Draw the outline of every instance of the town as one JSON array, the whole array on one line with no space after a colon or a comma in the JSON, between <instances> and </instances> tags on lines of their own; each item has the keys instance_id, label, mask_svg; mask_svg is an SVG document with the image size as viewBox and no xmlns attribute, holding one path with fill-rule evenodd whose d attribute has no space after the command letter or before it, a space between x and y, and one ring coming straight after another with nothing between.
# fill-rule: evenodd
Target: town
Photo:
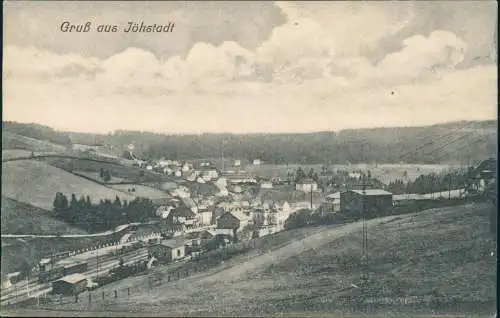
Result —
<instances>
[{"instance_id":1,"label":"town","mask_svg":"<svg viewBox=\"0 0 500 318\"><path fill-rule=\"evenodd\" d=\"M0 316L246 317L491 316L497 311L497 204L498 126L497 3L493 1L395 1L387 2L331 1L215 1L119 1L6 1L2 4L7 27L3 29L1 243Z\"/></svg>"},{"instance_id":2,"label":"town","mask_svg":"<svg viewBox=\"0 0 500 318\"><path fill-rule=\"evenodd\" d=\"M74 193L70 198L58 191L53 202L54 215L67 223L103 236L94 245L40 256L35 266L2 275L2 304L12 306L43 300L61 301L62 297L76 297L84 291L90 292L118 280L160 267L191 268L204 257L220 259L217 255L232 247L234 252L243 252L257 239L280 232L309 225L342 224L359 220L416 212L434 207L452 206L473 200L496 201L495 188L496 159L488 159L471 166L438 173L420 174L411 181L408 177L408 171L403 171L400 177L385 183L372 175L371 171L354 166L334 170L323 165L317 171L299 166L288 169L284 176L254 173L266 163L258 157L252 160L234 159L205 160L137 159L133 153L134 145L129 145L120 158L98 155L101 146L73 144L70 158L73 174L93 178L102 184L137 197L134 201L105 200L93 205L91 198L82 196L79 200ZM98 166L122 166L125 159L128 171L138 171L140 176L157 176L159 181L128 181L110 169ZM28 159L48 160L52 155L30 152ZM81 169L76 168L83 160L95 160L93 168L86 166ZM14 162L27 159L19 157L10 160ZM23 239L23 234L12 238Z\"/></svg>"}]
</instances>

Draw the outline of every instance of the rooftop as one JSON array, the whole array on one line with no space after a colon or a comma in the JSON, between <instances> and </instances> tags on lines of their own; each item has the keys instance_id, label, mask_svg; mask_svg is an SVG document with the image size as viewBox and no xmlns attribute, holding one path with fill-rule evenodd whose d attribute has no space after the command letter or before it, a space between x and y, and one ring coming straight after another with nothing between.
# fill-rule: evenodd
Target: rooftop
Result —
<instances>
[{"instance_id":1,"label":"rooftop","mask_svg":"<svg viewBox=\"0 0 500 318\"><path fill-rule=\"evenodd\" d=\"M334 192L336 193L332 193L326 196L327 199L340 199L340 192Z\"/></svg>"},{"instance_id":2,"label":"rooftop","mask_svg":"<svg viewBox=\"0 0 500 318\"><path fill-rule=\"evenodd\" d=\"M214 229L210 230L207 230L205 231L213 236L220 235L224 235L231 236L233 235L233 231L230 229Z\"/></svg>"},{"instance_id":3,"label":"rooftop","mask_svg":"<svg viewBox=\"0 0 500 318\"><path fill-rule=\"evenodd\" d=\"M365 190L351 190L354 192L361 195L373 196L382 195L392 195L392 193L381 189L367 189Z\"/></svg>"},{"instance_id":4,"label":"rooftop","mask_svg":"<svg viewBox=\"0 0 500 318\"><path fill-rule=\"evenodd\" d=\"M71 274L61 278L60 281L64 281L70 283L70 284L74 284L82 281L87 279L84 275L77 273L73 274Z\"/></svg>"},{"instance_id":5,"label":"rooftop","mask_svg":"<svg viewBox=\"0 0 500 318\"><path fill-rule=\"evenodd\" d=\"M165 246L171 248L175 248L180 247L185 245L185 240L180 238L178 238L176 239L164 240L160 242L160 245Z\"/></svg>"},{"instance_id":6,"label":"rooftop","mask_svg":"<svg viewBox=\"0 0 500 318\"><path fill-rule=\"evenodd\" d=\"M315 181L314 180L309 178L305 178L305 179L300 180L302 181L297 182L297 184L313 184L317 182Z\"/></svg>"},{"instance_id":7,"label":"rooftop","mask_svg":"<svg viewBox=\"0 0 500 318\"><path fill-rule=\"evenodd\" d=\"M251 218L242 212L238 211L231 211L227 213L229 213L236 218L241 221L242 220L247 220L251 219Z\"/></svg>"}]
</instances>

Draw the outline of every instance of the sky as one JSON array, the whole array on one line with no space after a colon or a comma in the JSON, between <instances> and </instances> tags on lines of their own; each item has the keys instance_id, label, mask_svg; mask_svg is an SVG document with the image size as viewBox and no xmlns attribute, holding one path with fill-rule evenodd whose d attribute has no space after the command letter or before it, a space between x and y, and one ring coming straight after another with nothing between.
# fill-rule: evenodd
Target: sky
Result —
<instances>
[{"instance_id":1,"label":"sky","mask_svg":"<svg viewBox=\"0 0 500 318\"><path fill-rule=\"evenodd\" d=\"M392 126L418 126L460 120L484 120L497 118L497 93L496 36L497 6L495 1L302 2L116 2L8 1L4 3L3 54L3 120L44 124L58 130L103 133L119 130L132 130L173 133L230 132L236 133L336 131L341 129ZM172 33L124 33L128 22L142 22L146 25L175 23ZM91 32L61 32L61 24L66 21L76 25L91 22ZM119 32L101 33L96 31L98 25L117 25Z\"/></svg>"}]
</instances>

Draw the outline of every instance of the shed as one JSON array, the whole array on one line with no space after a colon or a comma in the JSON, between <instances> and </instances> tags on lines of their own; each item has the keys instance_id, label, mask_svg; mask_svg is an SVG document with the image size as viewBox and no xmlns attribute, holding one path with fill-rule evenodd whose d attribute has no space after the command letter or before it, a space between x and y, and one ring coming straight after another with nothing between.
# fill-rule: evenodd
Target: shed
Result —
<instances>
[{"instance_id":1,"label":"shed","mask_svg":"<svg viewBox=\"0 0 500 318\"><path fill-rule=\"evenodd\" d=\"M186 254L186 240L182 239L172 239L170 240L164 240L156 244L152 245L148 247L148 251L149 257L153 257L157 258L161 262L165 262L167 263L175 260L182 259Z\"/></svg>"},{"instance_id":2,"label":"shed","mask_svg":"<svg viewBox=\"0 0 500 318\"><path fill-rule=\"evenodd\" d=\"M341 196L340 192L336 192L330 194L326 196L325 200L321 205L322 212L327 213L336 213L340 211L340 196Z\"/></svg>"},{"instance_id":3,"label":"shed","mask_svg":"<svg viewBox=\"0 0 500 318\"><path fill-rule=\"evenodd\" d=\"M54 293L58 294L71 295L76 295L86 290L87 284L87 279L84 275L77 273L68 275L52 283L52 288Z\"/></svg>"}]
</instances>

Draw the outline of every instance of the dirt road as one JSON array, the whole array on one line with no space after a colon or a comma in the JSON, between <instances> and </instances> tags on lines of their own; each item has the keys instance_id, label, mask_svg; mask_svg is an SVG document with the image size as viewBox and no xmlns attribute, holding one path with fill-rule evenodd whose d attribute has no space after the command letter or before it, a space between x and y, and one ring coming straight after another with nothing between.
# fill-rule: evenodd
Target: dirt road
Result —
<instances>
[{"instance_id":1,"label":"dirt road","mask_svg":"<svg viewBox=\"0 0 500 318\"><path fill-rule=\"evenodd\" d=\"M230 296L226 293L232 293L231 298L235 298L236 290L225 288L238 281L243 281L248 279L248 275L253 274L273 264L294 256L298 255L308 250L318 248L336 239L362 229L362 222L356 222L337 227L328 228L318 233L299 240L294 241L282 247L256 257L245 259L244 257L237 262L231 261L219 267L209 271L192 276L188 278L161 286L147 295L142 294L130 297L122 305L118 299L116 306L122 309L131 304L135 307L150 308L168 303L176 303L176 311L180 309L179 314L183 312L181 304L194 295L199 295L202 290L214 289L222 291L220 295L214 295L215 298ZM367 221L367 226L374 226L392 220L398 216L390 216Z\"/></svg>"}]
</instances>

